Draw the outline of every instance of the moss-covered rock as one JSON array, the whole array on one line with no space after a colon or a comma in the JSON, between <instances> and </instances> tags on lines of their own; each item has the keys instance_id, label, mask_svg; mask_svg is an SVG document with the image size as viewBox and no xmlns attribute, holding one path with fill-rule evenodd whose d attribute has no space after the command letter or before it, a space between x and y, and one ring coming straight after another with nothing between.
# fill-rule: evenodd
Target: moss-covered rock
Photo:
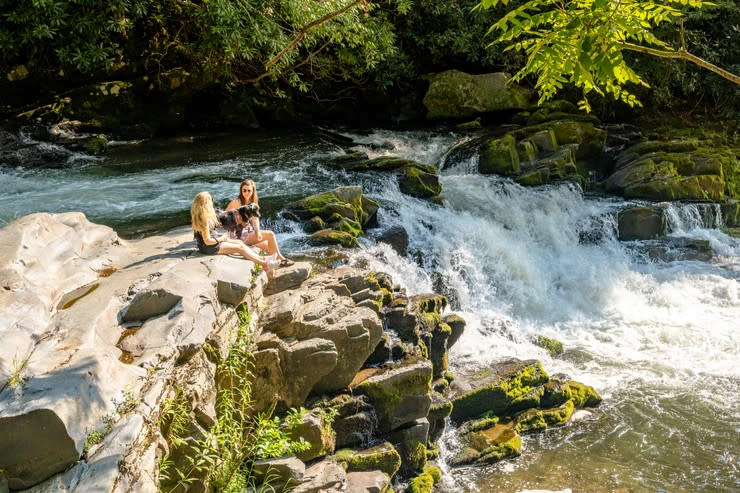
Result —
<instances>
[{"instance_id":1,"label":"moss-covered rock","mask_svg":"<svg viewBox=\"0 0 740 493\"><path fill-rule=\"evenodd\" d=\"M306 220L317 216L326 222L334 221L333 215L338 214L343 217L358 222L364 227L368 226L374 219L380 205L363 195L361 186L340 187L330 191L312 195L291 204L287 208L288 212L302 220Z\"/></svg>"},{"instance_id":2,"label":"moss-covered rock","mask_svg":"<svg viewBox=\"0 0 740 493\"><path fill-rule=\"evenodd\" d=\"M348 472L355 472L379 470L387 474L389 478L393 478L398 471L401 465L401 457L393 445L388 442L384 442L370 448L361 450L344 449L337 451L334 457L337 462L344 463Z\"/></svg>"},{"instance_id":3,"label":"moss-covered rock","mask_svg":"<svg viewBox=\"0 0 740 493\"><path fill-rule=\"evenodd\" d=\"M571 399L572 396L570 388L567 383L558 379L553 379L545 384L544 385L544 393L540 403L544 407L556 407L560 406Z\"/></svg>"},{"instance_id":4,"label":"moss-covered rock","mask_svg":"<svg viewBox=\"0 0 740 493\"><path fill-rule=\"evenodd\" d=\"M573 380L567 382L574 404L577 408L586 407L597 407L602 401L601 397L594 388Z\"/></svg>"},{"instance_id":5,"label":"moss-covered rock","mask_svg":"<svg viewBox=\"0 0 740 493\"><path fill-rule=\"evenodd\" d=\"M436 170L432 173L426 171L416 166L406 166L399 177L399 187L402 192L408 195L419 198L432 198L438 196L442 190Z\"/></svg>"},{"instance_id":6,"label":"moss-covered rock","mask_svg":"<svg viewBox=\"0 0 740 493\"><path fill-rule=\"evenodd\" d=\"M546 349L551 356L555 356L563 353L563 343L555 339L550 338L543 336L538 336L535 341L538 346Z\"/></svg>"},{"instance_id":7,"label":"moss-covered rock","mask_svg":"<svg viewBox=\"0 0 740 493\"><path fill-rule=\"evenodd\" d=\"M515 430L520 433L527 433L541 431L549 427L564 425L570 418L574 410L574 405L573 400L568 400L561 407L546 409L533 409L527 410L515 418Z\"/></svg>"},{"instance_id":8,"label":"moss-covered rock","mask_svg":"<svg viewBox=\"0 0 740 493\"><path fill-rule=\"evenodd\" d=\"M646 240L658 238L665 235L667 231L665 212L663 208L658 206L651 206L649 207L633 207L619 212L618 217L618 229L619 239L623 241L642 240Z\"/></svg>"},{"instance_id":9,"label":"moss-covered rock","mask_svg":"<svg viewBox=\"0 0 740 493\"><path fill-rule=\"evenodd\" d=\"M472 430L467 424L458 430L462 446L450 460L450 465L457 466L469 464L489 464L497 462L503 459L520 455L522 444L522 438L513 427L513 422L508 422L504 424L497 424Z\"/></svg>"},{"instance_id":10,"label":"moss-covered rock","mask_svg":"<svg viewBox=\"0 0 740 493\"><path fill-rule=\"evenodd\" d=\"M341 245L348 248L353 247L359 247L359 244L356 238L352 234L345 232L326 229L316 232L309 236L308 241L311 244L315 246L334 245Z\"/></svg>"},{"instance_id":11,"label":"moss-covered rock","mask_svg":"<svg viewBox=\"0 0 740 493\"><path fill-rule=\"evenodd\" d=\"M453 421L460 422L489 413L499 416L514 413L520 410L538 406L544 393L543 384L549 381L549 377L538 361L534 360L522 361L513 359L494 366L488 371L471 379L469 383L474 389L452 397L453 407L451 417Z\"/></svg>"},{"instance_id":12,"label":"moss-covered rock","mask_svg":"<svg viewBox=\"0 0 740 493\"><path fill-rule=\"evenodd\" d=\"M441 436L445 427L445 419L451 414L453 406L451 402L435 392L432 395L432 401L427 418L429 422L429 442L432 443L436 442Z\"/></svg>"},{"instance_id":13,"label":"moss-covered rock","mask_svg":"<svg viewBox=\"0 0 740 493\"><path fill-rule=\"evenodd\" d=\"M725 227L726 226L732 228L736 227L740 227L740 201L736 200L728 200L727 202L721 205L721 211Z\"/></svg>"},{"instance_id":14,"label":"moss-covered rock","mask_svg":"<svg viewBox=\"0 0 740 493\"><path fill-rule=\"evenodd\" d=\"M478 167L479 172L483 174L497 174L505 176L516 176L520 171L520 163L516 140L512 135L508 134L501 138L494 139L488 142L481 147Z\"/></svg>"},{"instance_id":15,"label":"moss-covered rock","mask_svg":"<svg viewBox=\"0 0 740 493\"><path fill-rule=\"evenodd\" d=\"M455 70L451 70L427 76L430 83L429 88L422 102L427 109L427 119L466 119L481 113L528 108L530 92L510 83L510 77L503 73L493 73L478 75L472 75Z\"/></svg>"},{"instance_id":16,"label":"moss-covered rock","mask_svg":"<svg viewBox=\"0 0 740 493\"><path fill-rule=\"evenodd\" d=\"M617 160L614 172L604 182L604 187L607 191L623 195L629 198L641 198L658 201L671 200L691 200L720 202L737 196L740 171L740 166L733 150L727 147L706 146L704 142L693 140L653 141L642 142L632 146L621 153Z\"/></svg>"},{"instance_id":17,"label":"moss-covered rock","mask_svg":"<svg viewBox=\"0 0 740 493\"><path fill-rule=\"evenodd\" d=\"M353 389L355 394L365 395L377 414L379 433L385 433L395 429L402 425L427 416L431 403L431 391L432 367L429 361L418 359L410 358L402 362L391 364L383 368L379 372L360 382Z\"/></svg>"},{"instance_id":18,"label":"moss-covered rock","mask_svg":"<svg viewBox=\"0 0 740 493\"><path fill-rule=\"evenodd\" d=\"M407 493L430 493L433 491L434 485L440 482L442 477L442 472L437 466L426 466L423 472L413 479L409 484L407 489Z\"/></svg>"}]
</instances>

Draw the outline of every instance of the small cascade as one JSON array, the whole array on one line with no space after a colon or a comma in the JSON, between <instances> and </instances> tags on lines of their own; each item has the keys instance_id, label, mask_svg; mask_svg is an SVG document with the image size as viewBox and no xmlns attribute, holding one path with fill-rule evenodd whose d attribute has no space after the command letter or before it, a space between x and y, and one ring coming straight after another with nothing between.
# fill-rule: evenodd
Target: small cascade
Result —
<instances>
[{"instance_id":1,"label":"small cascade","mask_svg":"<svg viewBox=\"0 0 740 493\"><path fill-rule=\"evenodd\" d=\"M669 232L674 234L685 233L699 229L715 229L722 228L724 225L722 218L720 204L689 203L676 203L666 203L664 209L667 221L667 225Z\"/></svg>"}]
</instances>

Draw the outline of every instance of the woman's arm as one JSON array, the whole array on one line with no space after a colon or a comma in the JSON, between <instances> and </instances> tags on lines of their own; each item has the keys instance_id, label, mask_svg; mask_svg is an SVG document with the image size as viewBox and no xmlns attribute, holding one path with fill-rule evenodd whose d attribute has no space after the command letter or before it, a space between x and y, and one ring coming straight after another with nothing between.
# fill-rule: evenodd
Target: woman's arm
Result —
<instances>
[{"instance_id":1,"label":"woman's arm","mask_svg":"<svg viewBox=\"0 0 740 493\"><path fill-rule=\"evenodd\" d=\"M253 227L258 240L258 241L262 241L262 237L260 229L260 222L258 217L251 217L250 220Z\"/></svg>"},{"instance_id":2,"label":"woman's arm","mask_svg":"<svg viewBox=\"0 0 740 493\"><path fill-rule=\"evenodd\" d=\"M239 208L241 204L239 200L238 199L234 199L227 205L226 210L227 211L237 209Z\"/></svg>"},{"instance_id":3,"label":"woman's arm","mask_svg":"<svg viewBox=\"0 0 740 493\"><path fill-rule=\"evenodd\" d=\"M206 229L205 233L200 231L204 243L209 246L213 245L218 244L224 241L228 238L228 235L222 235L218 238L213 238L210 231Z\"/></svg>"}]
</instances>

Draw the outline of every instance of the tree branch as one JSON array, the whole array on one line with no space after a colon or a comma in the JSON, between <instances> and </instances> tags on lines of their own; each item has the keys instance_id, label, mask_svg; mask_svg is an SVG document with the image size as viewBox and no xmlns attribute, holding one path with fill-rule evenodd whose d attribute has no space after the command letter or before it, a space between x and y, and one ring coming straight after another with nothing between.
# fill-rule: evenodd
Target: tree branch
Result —
<instances>
[{"instance_id":1,"label":"tree branch","mask_svg":"<svg viewBox=\"0 0 740 493\"><path fill-rule=\"evenodd\" d=\"M683 47L677 51L663 50L647 47L626 42L619 42L620 46L624 49L648 54L664 58L683 59L690 61L695 64L707 69L736 84L740 84L740 76L736 75L713 64L686 51Z\"/></svg>"},{"instance_id":2,"label":"tree branch","mask_svg":"<svg viewBox=\"0 0 740 493\"><path fill-rule=\"evenodd\" d=\"M298 45L300 42L306 35L310 29L344 13L351 8L359 4L364 4L367 0L355 0L339 10L330 13L308 24L301 29L289 45L266 63L265 68L268 69L274 65L286 54Z\"/></svg>"}]
</instances>

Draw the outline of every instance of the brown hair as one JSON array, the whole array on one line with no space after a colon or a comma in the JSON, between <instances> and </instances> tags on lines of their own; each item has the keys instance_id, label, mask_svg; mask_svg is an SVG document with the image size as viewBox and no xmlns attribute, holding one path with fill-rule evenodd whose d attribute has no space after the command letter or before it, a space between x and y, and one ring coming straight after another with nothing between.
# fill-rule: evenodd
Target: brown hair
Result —
<instances>
[{"instance_id":1,"label":"brown hair","mask_svg":"<svg viewBox=\"0 0 740 493\"><path fill-rule=\"evenodd\" d=\"M241 205L245 205L249 203L253 203L258 205L258 196L255 184L253 180L249 179L244 179L241 183L239 187L239 193L238 198L241 204ZM249 185L252 187L252 191L251 200L248 202L244 197L242 193L242 187L245 185Z\"/></svg>"}]
</instances>

